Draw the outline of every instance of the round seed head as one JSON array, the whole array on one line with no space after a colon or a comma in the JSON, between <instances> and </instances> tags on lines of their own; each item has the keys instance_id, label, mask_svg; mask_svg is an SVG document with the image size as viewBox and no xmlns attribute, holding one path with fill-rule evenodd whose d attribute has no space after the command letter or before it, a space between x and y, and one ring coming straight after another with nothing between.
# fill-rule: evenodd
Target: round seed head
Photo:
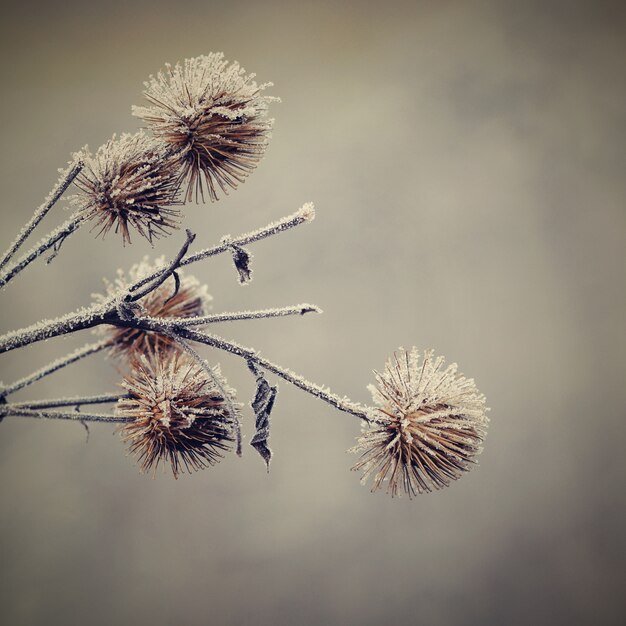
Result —
<instances>
[{"instance_id":1,"label":"round seed head","mask_svg":"<svg viewBox=\"0 0 626 626\"><path fill-rule=\"evenodd\" d=\"M81 193L71 198L71 203L79 209L87 220L94 221L98 236L105 236L111 229L121 234L124 245L132 242L130 233L132 228L152 244L153 240L168 234L174 229L178 228L179 202L176 198L178 186L178 170L164 152L162 146L142 132L132 134L123 134L118 138L114 136L93 154L88 152L83 153L84 167L75 182Z\"/></svg>"},{"instance_id":2,"label":"round seed head","mask_svg":"<svg viewBox=\"0 0 626 626\"><path fill-rule=\"evenodd\" d=\"M233 425L238 405L234 403L234 391L228 387L217 368L213 368L211 376L185 353L180 352L156 353L138 356L133 360L131 371L122 384L128 393L129 398L119 400L115 415L131 419L120 428L123 440L129 444L129 451L137 457L142 472L155 471L161 462L168 462L176 479L180 473L190 473L215 464L231 449L233 441Z\"/></svg>"},{"instance_id":3,"label":"round seed head","mask_svg":"<svg viewBox=\"0 0 626 626\"><path fill-rule=\"evenodd\" d=\"M133 107L133 114L143 119L157 138L165 143L180 167L180 184L187 184L186 200L191 200L193 196L204 199L205 188L212 202L218 199L218 190L227 195L229 188L236 188L256 166L267 146L273 121L266 117L269 102L278 99L262 95L262 91L272 83L259 85L253 80L254 74L247 75L238 63L225 61L221 52L195 57L173 67L168 64L163 72L151 77L145 84L144 96L150 105L143 107Z\"/></svg>"},{"instance_id":4,"label":"round seed head","mask_svg":"<svg viewBox=\"0 0 626 626\"><path fill-rule=\"evenodd\" d=\"M473 380L458 374L456 363L444 368L444 357L434 357L432 351L425 351L422 356L414 347L410 352L401 349L388 360L383 373L376 372L377 385L370 387L376 407L371 410L372 420L352 451L361 453L361 457L353 469L364 470L363 483L373 476L372 492L379 489L387 482L387 492L394 496L404 492L410 497L445 487L471 468L480 452L488 421L486 416L485 397L479 393Z\"/></svg>"}]
</instances>

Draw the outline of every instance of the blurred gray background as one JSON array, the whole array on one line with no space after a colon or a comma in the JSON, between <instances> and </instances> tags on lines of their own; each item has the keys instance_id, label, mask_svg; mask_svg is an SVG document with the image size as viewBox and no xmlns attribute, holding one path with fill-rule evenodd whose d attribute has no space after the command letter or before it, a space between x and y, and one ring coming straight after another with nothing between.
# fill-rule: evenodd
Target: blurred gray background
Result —
<instances>
[{"instance_id":1,"label":"blurred gray background","mask_svg":"<svg viewBox=\"0 0 626 626\"><path fill-rule=\"evenodd\" d=\"M357 422L282 382L273 420L271 474L252 448L194 476L141 475L111 426L93 425L88 443L81 425L8 418L0 427L0 621L4 624L427 624L623 624L625 574L624 456L626 255L624 70L626 22L622 2L243 2L22 3L4 10L1 28L2 249L47 193L72 151L87 143L94 150L114 133L138 128L129 107L141 103L142 82L166 63L217 50L274 85L276 129L265 159L239 190L214 205L186 207L186 225L196 232L201 246L262 225L314 200L319 215L312 224L253 246L255 281L239 288L229 258L216 258L195 267L194 273L210 286L215 312L313 302L324 308L324 315L223 325L219 332L355 400L369 402L366 386L397 346L433 348L474 378L487 397L492 420L480 466L446 490L407 501L370 493L349 470L355 459L345 453L360 431ZM3 292L2 328L8 330L85 305L102 280L148 254L170 254L181 244L181 232L151 248L142 240L123 250L115 235L98 241L86 229L68 240L53 265L35 264ZM43 381L15 399L113 391L120 379L112 362L96 356ZM91 339L88 331L0 357L1 376L8 383ZM254 392L253 380L238 359L209 351L246 403ZM67 214L59 207L43 225L51 227ZM250 440L253 421L248 412L244 432Z\"/></svg>"}]
</instances>

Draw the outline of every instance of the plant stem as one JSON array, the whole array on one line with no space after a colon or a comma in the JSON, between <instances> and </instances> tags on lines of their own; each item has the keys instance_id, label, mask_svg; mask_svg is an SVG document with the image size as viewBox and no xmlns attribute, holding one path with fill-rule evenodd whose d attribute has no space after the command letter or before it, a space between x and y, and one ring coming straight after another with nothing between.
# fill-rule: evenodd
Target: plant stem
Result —
<instances>
[{"instance_id":1,"label":"plant stem","mask_svg":"<svg viewBox=\"0 0 626 626\"><path fill-rule=\"evenodd\" d=\"M111 305L109 309L104 305L95 305L89 308L85 308L45 323L38 323L22 329L8 333L0 337L0 353L7 352L39 341L96 326L103 323L114 323L117 318L114 314L116 309Z\"/></svg>"},{"instance_id":2,"label":"plant stem","mask_svg":"<svg viewBox=\"0 0 626 626\"><path fill-rule=\"evenodd\" d=\"M125 423L133 420L132 418L118 417L112 415L100 414L89 414L77 412L68 412L46 411L15 407L15 405L9 404L4 405L0 405L0 419L9 416L31 417L42 419L56 419L83 422L96 422L119 423Z\"/></svg>"},{"instance_id":3,"label":"plant stem","mask_svg":"<svg viewBox=\"0 0 626 626\"><path fill-rule=\"evenodd\" d=\"M108 341L103 341L96 343L88 344L61 358L56 360L44 367L0 390L0 397L5 397L33 383L38 381L46 376L55 372L85 357L100 351L109 346Z\"/></svg>"},{"instance_id":4,"label":"plant stem","mask_svg":"<svg viewBox=\"0 0 626 626\"><path fill-rule=\"evenodd\" d=\"M315 213L314 208L312 203L307 203L296 212L255 231L241 235L235 238L225 237L220 245L205 249L187 257L180 262L181 267L227 251L232 250L232 246L243 246L283 232L304 223L310 222L314 219ZM148 276L135 283L130 289L134 290L153 280L160 275L164 268L160 268Z\"/></svg>"},{"instance_id":5,"label":"plant stem","mask_svg":"<svg viewBox=\"0 0 626 626\"><path fill-rule=\"evenodd\" d=\"M147 329L211 346L253 362L257 365L273 373L306 392L328 403L339 410L353 415L368 422L372 421L365 406L353 402L347 398L341 398L327 389L310 382L298 375L262 357L254 350L206 333L202 333L188 328L166 328L157 323L141 321L139 326Z\"/></svg>"},{"instance_id":6,"label":"plant stem","mask_svg":"<svg viewBox=\"0 0 626 626\"><path fill-rule=\"evenodd\" d=\"M7 285L13 278L39 256L54 246L59 247L67 237L77 230L80 225L86 218L79 212L75 212L66 222L50 233L30 250L21 260L4 271L0 276L0 289Z\"/></svg>"},{"instance_id":7,"label":"plant stem","mask_svg":"<svg viewBox=\"0 0 626 626\"><path fill-rule=\"evenodd\" d=\"M12 403L8 406L14 409L31 409L29 410L73 406L77 407L82 405L101 404L114 403L121 399L130 398L130 394L105 394L92 396L72 397L25 402Z\"/></svg>"},{"instance_id":8,"label":"plant stem","mask_svg":"<svg viewBox=\"0 0 626 626\"><path fill-rule=\"evenodd\" d=\"M321 309L315 305L307 304L301 304L295 306L271 309L252 311L230 312L202 316L183 318L154 318L146 317L138 318L142 321L146 321L166 324L170 326L180 326L184 327L195 326L228 321L239 321L253 319L259 319L299 315L304 315L308 313L322 313Z\"/></svg>"},{"instance_id":9,"label":"plant stem","mask_svg":"<svg viewBox=\"0 0 626 626\"><path fill-rule=\"evenodd\" d=\"M4 267L49 211L53 207L83 168L83 162L78 160L69 167L65 171L42 205L36 210L31 219L23 228L15 240L3 255L0 261L0 270Z\"/></svg>"}]
</instances>

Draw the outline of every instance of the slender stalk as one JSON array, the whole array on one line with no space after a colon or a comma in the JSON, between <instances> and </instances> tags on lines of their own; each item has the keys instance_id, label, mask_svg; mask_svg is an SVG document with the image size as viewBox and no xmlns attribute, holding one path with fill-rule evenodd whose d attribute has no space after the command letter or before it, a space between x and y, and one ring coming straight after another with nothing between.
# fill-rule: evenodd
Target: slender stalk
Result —
<instances>
[{"instance_id":1,"label":"slender stalk","mask_svg":"<svg viewBox=\"0 0 626 626\"><path fill-rule=\"evenodd\" d=\"M83 405L102 404L115 403L121 399L129 398L131 394L105 394L92 396L72 397L25 402L12 403L8 405L14 409L42 409L72 406L78 407Z\"/></svg>"},{"instance_id":2,"label":"slender stalk","mask_svg":"<svg viewBox=\"0 0 626 626\"><path fill-rule=\"evenodd\" d=\"M128 290L132 295L129 301L137 301L160 286L170 276L180 267L183 258L187 252L189 247L195 238L195 234L186 228L186 240L174 259L162 270L158 274L152 284L144 284L143 289L139 289L140 285L134 284Z\"/></svg>"},{"instance_id":3,"label":"slender stalk","mask_svg":"<svg viewBox=\"0 0 626 626\"><path fill-rule=\"evenodd\" d=\"M38 323L22 329L8 333L0 337L0 353L7 352L39 341L96 326L103 323L114 323L116 319L114 306L108 302L81 309L77 311L44 323Z\"/></svg>"},{"instance_id":4,"label":"slender stalk","mask_svg":"<svg viewBox=\"0 0 626 626\"><path fill-rule=\"evenodd\" d=\"M23 228L13 243L5 252L0 261L0 270L4 267L34 230L49 211L53 207L83 168L83 162L78 160L65 170L61 178L43 203L35 212L31 219Z\"/></svg>"},{"instance_id":5,"label":"slender stalk","mask_svg":"<svg viewBox=\"0 0 626 626\"><path fill-rule=\"evenodd\" d=\"M40 380L45 377L85 357L98 352L102 350L108 346L108 341L104 340L103 341L86 345L61 358L56 360L40 369L27 376L0 390L0 397L5 397Z\"/></svg>"},{"instance_id":6,"label":"slender stalk","mask_svg":"<svg viewBox=\"0 0 626 626\"><path fill-rule=\"evenodd\" d=\"M78 412L65 412L38 410L16 407L10 403L5 405L0 405L0 419L9 416L30 417L42 419L51 419L66 420L80 422L94 422L123 423L132 421L132 418L120 417L104 414L90 414Z\"/></svg>"},{"instance_id":7,"label":"slender stalk","mask_svg":"<svg viewBox=\"0 0 626 626\"><path fill-rule=\"evenodd\" d=\"M339 410L353 415L368 422L372 421L365 406L353 402L347 398L338 396L327 389L310 382L298 375L262 357L254 350L209 334L182 327L172 328L167 328L153 322L141 322L140 327L169 335L175 338L181 338L211 346L243 358L247 361L251 361L262 368L275 374L304 391L328 403Z\"/></svg>"},{"instance_id":8,"label":"slender stalk","mask_svg":"<svg viewBox=\"0 0 626 626\"><path fill-rule=\"evenodd\" d=\"M70 217L66 222L50 233L37 244L19 261L4 271L0 276L0 289L7 285L14 277L38 257L54 246L59 247L67 237L77 230L80 225L86 218L79 211Z\"/></svg>"},{"instance_id":9,"label":"slender stalk","mask_svg":"<svg viewBox=\"0 0 626 626\"><path fill-rule=\"evenodd\" d=\"M112 299L104 303L74 312L46 323L40 323L12 332L0 337L0 354L35 342L103 324L127 325L127 320L121 318L117 311L121 302ZM144 295L158 286L161 278L165 279L174 272L177 268L229 250L234 245L246 245L285 231L298 225L312 220L315 214L313 206L310 202L295 213L267 226L234 239L229 239L218 246L204 250L185 259L179 253L174 262L160 268L147 277L137 281L129 287L127 304L138 297L135 292L141 287L157 279L156 283L139 292ZM185 254L190 242L186 242L181 249ZM0 279L0 288L9 281ZM131 312L126 310L125 318ZM14 266L9 271L13 274Z\"/></svg>"},{"instance_id":10,"label":"slender stalk","mask_svg":"<svg viewBox=\"0 0 626 626\"><path fill-rule=\"evenodd\" d=\"M232 246L243 246L286 231L299 225L313 220L315 215L314 207L312 203L307 203L296 212L255 231L241 235L235 238L225 237L220 244L203 250L187 257L180 262L181 267L204 259L213 256L232 250ZM152 274L136 282L130 289L134 290L153 280L160 275L164 268L159 268Z\"/></svg>"},{"instance_id":11,"label":"slender stalk","mask_svg":"<svg viewBox=\"0 0 626 626\"><path fill-rule=\"evenodd\" d=\"M161 323L171 326L180 326L184 327L204 325L206 324L230 321L239 321L253 319L259 319L290 316L295 315L304 315L308 313L322 313L321 309L315 305L307 304L301 304L295 306L271 309L252 311L230 312L202 316L183 318L158 318L142 317L138 319L142 321Z\"/></svg>"}]
</instances>

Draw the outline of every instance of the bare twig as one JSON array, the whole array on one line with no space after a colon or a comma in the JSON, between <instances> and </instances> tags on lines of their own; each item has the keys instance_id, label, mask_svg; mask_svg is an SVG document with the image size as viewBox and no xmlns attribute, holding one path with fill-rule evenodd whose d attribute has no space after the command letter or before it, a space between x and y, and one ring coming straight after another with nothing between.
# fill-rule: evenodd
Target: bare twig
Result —
<instances>
[{"instance_id":1,"label":"bare twig","mask_svg":"<svg viewBox=\"0 0 626 626\"><path fill-rule=\"evenodd\" d=\"M343 398L331 392L327 389L310 382L286 368L280 366L262 357L254 350L223 339L216 336L181 327L167 327L155 322L138 321L140 327L146 330L150 330L166 334L178 340L184 339L211 346L238 356L259 366L279 376L288 382L308 393L330 404L341 411L348 413L368 422L372 421L367 409L345 397Z\"/></svg>"},{"instance_id":2,"label":"bare twig","mask_svg":"<svg viewBox=\"0 0 626 626\"><path fill-rule=\"evenodd\" d=\"M118 318L113 300L101 304L97 304L49 321L37 323L19 330L8 333L0 337L0 353L7 352L39 341L93 327L105 323L114 323Z\"/></svg>"},{"instance_id":3,"label":"bare twig","mask_svg":"<svg viewBox=\"0 0 626 626\"><path fill-rule=\"evenodd\" d=\"M135 284L130 286L128 290L133 295L127 300L134 302L140 299L160 286L170 276L178 269L182 263L183 258L187 252L189 247L195 238L195 234L186 228L186 240L174 259L170 263L157 273L154 282L150 283ZM144 288L140 289L143 284Z\"/></svg>"},{"instance_id":4,"label":"bare twig","mask_svg":"<svg viewBox=\"0 0 626 626\"><path fill-rule=\"evenodd\" d=\"M5 286L20 272L38 257L51 248L60 246L67 237L77 230L81 223L86 219L85 215L80 212L76 212L63 224L54 230L45 237L37 244L19 261L4 271L0 276L0 290Z\"/></svg>"},{"instance_id":5,"label":"bare twig","mask_svg":"<svg viewBox=\"0 0 626 626\"><path fill-rule=\"evenodd\" d=\"M45 252L55 246L60 246L80 225L85 220L85 216L78 211L63 224L54 230L26 253L18 262L7 269L0 276L0 290L6 285L26 267Z\"/></svg>"},{"instance_id":6,"label":"bare twig","mask_svg":"<svg viewBox=\"0 0 626 626\"><path fill-rule=\"evenodd\" d=\"M44 367L0 390L0 397L5 397L33 383L38 381L46 376L55 372L85 357L98 352L107 347L108 341L104 340L99 342L86 345L61 358L56 360Z\"/></svg>"},{"instance_id":7,"label":"bare twig","mask_svg":"<svg viewBox=\"0 0 626 626\"><path fill-rule=\"evenodd\" d=\"M114 403L121 399L129 398L131 394L106 394L91 396L82 396L24 402L12 403L9 405L15 409L41 409L71 406L79 407L83 405L102 404Z\"/></svg>"},{"instance_id":8,"label":"bare twig","mask_svg":"<svg viewBox=\"0 0 626 626\"><path fill-rule=\"evenodd\" d=\"M0 337L0 354L35 342L103 324L110 324L128 326L128 320L133 318L132 312L125 311L124 320L120 315L119 308L121 301L112 298L104 302L69 314L44 323L38 323L28 327L8 333ZM134 292L148 283L153 284L138 293L144 295L157 287L180 266L189 264L229 250L233 242L238 245L248 244L287 230L301 224L312 220L314 216L313 204L305 204L299 211L261 229L200 252L185 259L181 258L186 252L185 244L177 256L181 256L179 265L174 261L133 284L128 288L128 293ZM143 296L133 293L133 301ZM132 301L125 301L128 306Z\"/></svg>"},{"instance_id":9,"label":"bare twig","mask_svg":"<svg viewBox=\"0 0 626 626\"><path fill-rule=\"evenodd\" d=\"M123 423L132 421L132 418L120 417L104 414L88 414L80 412L63 412L39 410L16 407L11 404L0 405L0 417L13 416L26 417L30 417L42 419L53 419L66 420L80 422L96 422Z\"/></svg>"},{"instance_id":10,"label":"bare twig","mask_svg":"<svg viewBox=\"0 0 626 626\"><path fill-rule=\"evenodd\" d=\"M235 238L225 237L219 245L208 248L189 256L181 261L180 266L182 267L204 259L213 256L232 250L232 245L241 246L246 245L283 232L304 223L312 221L315 215L314 207L312 203L307 203L296 212L255 231L241 235ZM137 289L157 277L163 271L162 267L150 275L136 282L132 288Z\"/></svg>"},{"instance_id":11,"label":"bare twig","mask_svg":"<svg viewBox=\"0 0 626 626\"><path fill-rule=\"evenodd\" d=\"M138 320L152 321L165 324L172 326L184 326L182 327L196 326L219 322L248 320L290 316L297 315L304 315L308 313L321 313L322 311L319 307L309 304L301 304L299 305L280 308L252 311L230 312L202 316L183 318L158 318L142 317Z\"/></svg>"},{"instance_id":12,"label":"bare twig","mask_svg":"<svg viewBox=\"0 0 626 626\"><path fill-rule=\"evenodd\" d=\"M83 161L77 160L69 167L65 171L57 184L53 189L42 205L37 209L32 217L29 221L23 228L15 240L3 255L0 261L0 270L4 267L14 255L23 243L30 235L45 216L60 198L83 168Z\"/></svg>"}]
</instances>

